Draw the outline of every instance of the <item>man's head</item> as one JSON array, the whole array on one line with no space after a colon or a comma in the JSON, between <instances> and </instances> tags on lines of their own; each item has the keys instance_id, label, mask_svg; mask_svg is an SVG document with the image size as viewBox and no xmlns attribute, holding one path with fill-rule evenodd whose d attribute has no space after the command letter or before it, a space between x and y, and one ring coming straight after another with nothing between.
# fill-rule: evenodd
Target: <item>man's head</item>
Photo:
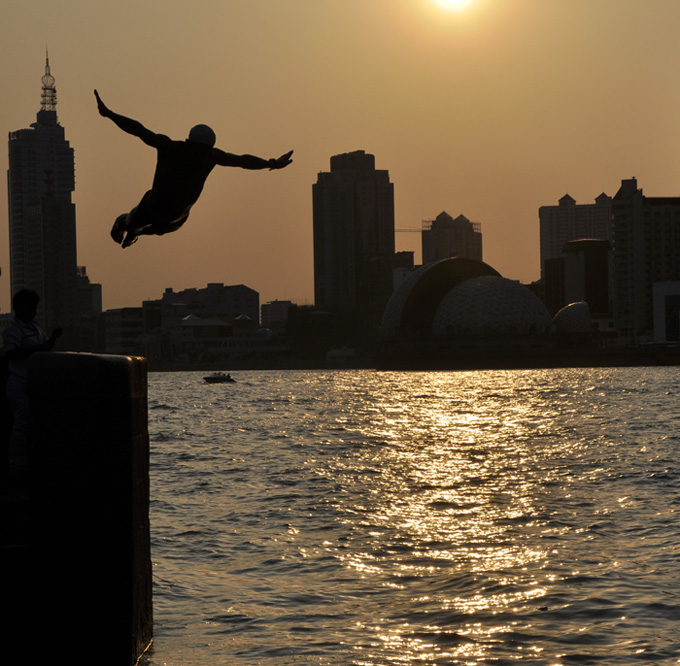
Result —
<instances>
[{"instance_id":1,"label":"man's head","mask_svg":"<svg viewBox=\"0 0 680 666\"><path fill-rule=\"evenodd\" d=\"M21 289L15 293L12 302L13 307L16 317L25 323L29 323L35 318L40 298L36 291L29 289Z\"/></svg>"},{"instance_id":2,"label":"man's head","mask_svg":"<svg viewBox=\"0 0 680 666\"><path fill-rule=\"evenodd\" d=\"M216 138L215 132L208 126L204 124L198 124L191 129L187 140L208 145L211 147L215 146Z\"/></svg>"}]
</instances>

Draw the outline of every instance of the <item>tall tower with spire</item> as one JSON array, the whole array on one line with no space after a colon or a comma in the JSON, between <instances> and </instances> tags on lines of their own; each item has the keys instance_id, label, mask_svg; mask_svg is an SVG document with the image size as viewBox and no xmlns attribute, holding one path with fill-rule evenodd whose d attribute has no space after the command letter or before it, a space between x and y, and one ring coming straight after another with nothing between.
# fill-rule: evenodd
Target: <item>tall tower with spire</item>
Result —
<instances>
[{"instance_id":1,"label":"tall tower with spire","mask_svg":"<svg viewBox=\"0 0 680 666\"><path fill-rule=\"evenodd\" d=\"M65 138L64 128L58 122L56 109L57 99L55 80L51 73L48 53L42 80L41 104L35 122L28 128L11 132L9 136L9 159L8 182L10 264L10 279L12 295L22 288L32 288L41 295L41 304L37 319L46 328L61 326L65 329L64 348L77 348L72 335L70 342L68 333L77 331L79 317L79 281L84 271L77 268L76 213L72 197L75 186L74 152Z\"/></svg>"}]
</instances>

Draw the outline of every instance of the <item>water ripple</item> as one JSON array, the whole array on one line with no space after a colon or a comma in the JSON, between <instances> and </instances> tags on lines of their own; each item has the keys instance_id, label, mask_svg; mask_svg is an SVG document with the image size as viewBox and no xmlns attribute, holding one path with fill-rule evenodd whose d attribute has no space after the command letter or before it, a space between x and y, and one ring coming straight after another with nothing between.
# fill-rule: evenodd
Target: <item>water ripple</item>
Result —
<instances>
[{"instance_id":1,"label":"water ripple","mask_svg":"<svg viewBox=\"0 0 680 666\"><path fill-rule=\"evenodd\" d=\"M678 371L673 368L439 373L319 372L244 372L235 385L205 386L198 372L150 375L150 430L152 450L152 524L156 645L149 666L354 664L361 666L441 664L599 664L677 663L680 656L678 579L680 566L677 512L680 481L674 400Z\"/></svg>"}]
</instances>

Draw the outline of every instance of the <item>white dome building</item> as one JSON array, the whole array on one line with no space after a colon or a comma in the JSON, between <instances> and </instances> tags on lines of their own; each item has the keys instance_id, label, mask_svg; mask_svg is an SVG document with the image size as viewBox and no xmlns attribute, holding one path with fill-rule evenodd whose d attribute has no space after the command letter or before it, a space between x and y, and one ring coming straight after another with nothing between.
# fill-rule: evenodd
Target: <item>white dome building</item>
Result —
<instances>
[{"instance_id":1,"label":"white dome building","mask_svg":"<svg viewBox=\"0 0 680 666\"><path fill-rule=\"evenodd\" d=\"M383 339L396 339L406 337L486 338L493 337L513 338L531 336L543 336L552 332L553 326L549 313L539 298L523 285L502 277L499 273L483 262L454 257L422 266L408 277L393 294L384 312L381 328Z\"/></svg>"},{"instance_id":2,"label":"white dome building","mask_svg":"<svg viewBox=\"0 0 680 666\"><path fill-rule=\"evenodd\" d=\"M514 338L550 334L553 329L552 321L546 308L539 298L523 285L499 276L488 275L468 279L452 288L441 301L434 319L432 332L436 336L444 336L456 338Z\"/></svg>"},{"instance_id":3,"label":"white dome building","mask_svg":"<svg viewBox=\"0 0 680 666\"><path fill-rule=\"evenodd\" d=\"M418 269L397 288L386 306L381 327L381 366L397 368L431 368L530 367L540 364L554 344L554 326L547 309L538 297L525 286L505 278L484 262L454 257L427 264Z\"/></svg>"},{"instance_id":4,"label":"white dome building","mask_svg":"<svg viewBox=\"0 0 680 666\"><path fill-rule=\"evenodd\" d=\"M501 276L495 270L483 262L455 257L432 262L417 269L398 287L392 295L385 309L381 325L381 335L385 338L394 338L406 335L431 335L433 321L438 307L445 296L452 288L470 278L485 275Z\"/></svg>"}]
</instances>

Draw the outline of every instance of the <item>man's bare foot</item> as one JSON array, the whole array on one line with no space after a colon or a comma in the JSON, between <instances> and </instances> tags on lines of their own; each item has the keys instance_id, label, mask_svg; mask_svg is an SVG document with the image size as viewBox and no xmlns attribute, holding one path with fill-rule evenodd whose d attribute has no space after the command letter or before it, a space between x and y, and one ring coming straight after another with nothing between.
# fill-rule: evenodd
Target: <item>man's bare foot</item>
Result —
<instances>
[{"instance_id":1,"label":"man's bare foot","mask_svg":"<svg viewBox=\"0 0 680 666\"><path fill-rule=\"evenodd\" d=\"M126 248L133 244L137 241L138 237L137 235L130 231L129 230L126 234L124 239L122 243L122 248Z\"/></svg>"},{"instance_id":2,"label":"man's bare foot","mask_svg":"<svg viewBox=\"0 0 680 666\"><path fill-rule=\"evenodd\" d=\"M125 233L125 224L127 220L127 214L121 214L116 220L111 230L111 236L116 243L121 244L123 240Z\"/></svg>"}]
</instances>

